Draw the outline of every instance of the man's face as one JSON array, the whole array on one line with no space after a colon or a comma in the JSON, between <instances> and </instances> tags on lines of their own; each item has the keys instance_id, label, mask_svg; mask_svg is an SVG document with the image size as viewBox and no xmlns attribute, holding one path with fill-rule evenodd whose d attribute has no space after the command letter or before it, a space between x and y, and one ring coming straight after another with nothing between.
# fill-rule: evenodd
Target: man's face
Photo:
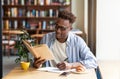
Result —
<instances>
[{"instance_id":1,"label":"man's face","mask_svg":"<svg viewBox=\"0 0 120 79\"><path fill-rule=\"evenodd\" d=\"M68 33L71 29L71 23L70 25L69 20L62 19L58 19L58 20L55 27L56 31L55 29L56 33L56 39L60 42L65 42L68 36Z\"/></svg>"}]
</instances>

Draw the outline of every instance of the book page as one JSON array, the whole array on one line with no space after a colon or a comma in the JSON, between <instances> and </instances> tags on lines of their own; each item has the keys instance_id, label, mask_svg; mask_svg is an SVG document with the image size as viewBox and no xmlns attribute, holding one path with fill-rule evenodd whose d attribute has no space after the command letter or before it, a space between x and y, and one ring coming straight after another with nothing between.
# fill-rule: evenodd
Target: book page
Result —
<instances>
[{"instance_id":1,"label":"book page","mask_svg":"<svg viewBox=\"0 0 120 79\"><path fill-rule=\"evenodd\" d=\"M45 71L58 73L68 72L75 71L75 69L62 70L61 70L56 67L44 67L36 69L40 71Z\"/></svg>"}]
</instances>

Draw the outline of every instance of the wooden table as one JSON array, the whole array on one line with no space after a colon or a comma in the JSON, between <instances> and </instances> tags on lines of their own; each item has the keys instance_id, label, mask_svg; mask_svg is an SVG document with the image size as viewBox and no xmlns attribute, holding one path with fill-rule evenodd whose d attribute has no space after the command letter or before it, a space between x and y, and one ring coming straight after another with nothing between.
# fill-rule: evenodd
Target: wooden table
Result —
<instances>
[{"instance_id":1,"label":"wooden table","mask_svg":"<svg viewBox=\"0 0 120 79\"><path fill-rule=\"evenodd\" d=\"M74 74L72 73L67 76L63 77L64 76L60 76L59 77L60 73L49 72L39 71L33 68L29 68L29 69L30 70L26 71L20 69L22 68L19 67L15 68L5 76L1 79L97 79L96 74L94 69L92 69L88 70L88 73L80 74Z\"/></svg>"},{"instance_id":2,"label":"wooden table","mask_svg":"<svg viewBox=\"0 0 120 79\"><path fill-rule=\"evenodd\" d=\"M115 60L117 61L109 60L99 60L98 62L100 71L102 78L103 79L120 79L120 61Z\"/></svg>"}]
</instances>

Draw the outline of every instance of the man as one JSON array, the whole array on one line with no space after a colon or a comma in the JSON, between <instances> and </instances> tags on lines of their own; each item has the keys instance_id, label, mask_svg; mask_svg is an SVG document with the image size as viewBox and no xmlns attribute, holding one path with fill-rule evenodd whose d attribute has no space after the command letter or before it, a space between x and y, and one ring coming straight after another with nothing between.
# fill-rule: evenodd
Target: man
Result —
<instances>
[{"instance_id":1,"label":"man","mask_svg":"<svg viewBox=\"0 0 120 79\"><path fill-rule=\"evenodd\" d=\"M46 61L43 59L37 58L36 57L34 62L33 65L34 67L38 68L44 63L45 66L55 66L59 68L60 70L69 69L75 68L79 66L81 69L88 68L96 68L97 66L96 59L95 57L90 50L84 41L81 37L74 34L70 32L72 29L72 25L74 22L76 18L71 12L66 11L62 11L60 12L59 12L58 16L58 20L57 20L55 28L55 32L49 33L44 36L41 41L41 44L47 44L50 49L52 50L55 60L50 61ZM67 61L63 61L67 58L68 58Z\"/></svg>"}]
</instances>

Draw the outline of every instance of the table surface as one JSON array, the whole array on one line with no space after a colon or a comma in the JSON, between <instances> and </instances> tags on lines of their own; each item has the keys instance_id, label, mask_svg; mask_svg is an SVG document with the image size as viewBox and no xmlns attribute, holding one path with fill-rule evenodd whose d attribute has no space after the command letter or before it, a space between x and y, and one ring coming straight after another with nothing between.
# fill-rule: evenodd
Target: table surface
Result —
<instances>
[{"instance_id":1,"label":"table surface","mask_svg":"<svg viewBox=\"0 0 120 79\"><path fill-rule=\"evenodd\" d=\"M115 60L117 61L109 60L99 60L98 62L100 71L101 73L102 79L120 79L120 61Z\"/></svg>"},{"instance_id":2,"label":"table surface","mask_svg":"<svg viewBox=\"0 0 120 79\"><path fill-rule=\"evenodd\" d=\"M43 71L39 71L33 68L29 68L29 70L27 71L22 70L20 67L17 67L15 68L5 76L1 79L34 79L32 78L37 79L97 79L96 74L94 69L91 69L87 70L87 73L83 73L79 74L70 73L68 76L64 76L63 78L63 76L59 76L60 74L61 73L47 72Z\"/></svg>"}]
</instances>

